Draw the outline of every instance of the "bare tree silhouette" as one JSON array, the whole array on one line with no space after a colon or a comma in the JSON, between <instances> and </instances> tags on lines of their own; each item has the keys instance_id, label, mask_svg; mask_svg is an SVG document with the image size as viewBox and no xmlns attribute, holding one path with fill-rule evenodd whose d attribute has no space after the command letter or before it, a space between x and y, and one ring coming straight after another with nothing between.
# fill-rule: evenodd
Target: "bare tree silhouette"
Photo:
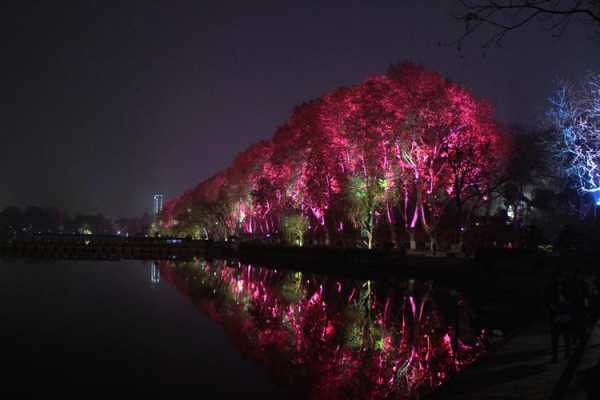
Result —
<instances>
[{"instance_id":1,"label":"bare tree silhouette","mask_svg":"<svg viewBox=\"0 0 600 400\"><path fill-rule=\"evenodd\" d=\"M499 47L507 35L531 23L539 23L554 37L560 37L571 24L584 24L589 25L592 32L592 37L600 41L600 0L459 0L461 5L459 14L455 17L465 23L465 30L463 34L450 44L455 45L460 49L463 42L476 31L490 30L482 45L484 48Z\"/></svg>"}]
</instances>

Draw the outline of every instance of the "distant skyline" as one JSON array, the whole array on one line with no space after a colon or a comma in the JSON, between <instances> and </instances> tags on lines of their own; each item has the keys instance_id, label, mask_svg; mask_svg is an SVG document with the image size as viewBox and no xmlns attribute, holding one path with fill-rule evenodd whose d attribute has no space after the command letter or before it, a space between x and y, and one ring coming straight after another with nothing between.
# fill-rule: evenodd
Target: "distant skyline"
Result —
<instances>
[{"instance_id":1,"label":"distant skyline","mask_svg":"<svg viewBox=\"0 0 600 400\"><path fill-rule=\"evenodd\" d=\"M456 2L448 0L394 1L279 2L178 1L76 2L62 6L57 2L18 2L6 7L2 20L3 53L1 93L2 103L0 162L0 210L8 205L54 206L72 213L102 213L111 217L140 215L152 210L154 193L164 193L167 199L178 195L225 167L250 144L272 137L277 126L283 124L295 105L343 85L359 83L369 75L383 74L391 63L407 60L419 63L469 88L476 96L488 98L496 108L500 122L534 124L543 117L544 105L558 78L577 80L590 71L600 72L600 43L588 40L588 28L574 25L560 38L554 39L536 23L505 39L503 48L488 50L484 56L477 36L466 42L462 52L438 44L458 37L464 27L450 15Z\"/></svg>"}]
</instances>

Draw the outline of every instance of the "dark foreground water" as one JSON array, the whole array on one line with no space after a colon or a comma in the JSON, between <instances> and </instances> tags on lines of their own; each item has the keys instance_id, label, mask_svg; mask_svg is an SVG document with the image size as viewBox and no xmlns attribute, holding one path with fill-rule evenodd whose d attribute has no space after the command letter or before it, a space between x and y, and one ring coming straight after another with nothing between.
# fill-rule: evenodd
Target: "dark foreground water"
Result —
<instances>
[{"instance_id":1,"label":"dark foreground water","mask_svg":"<svg viewBox=\"0 0 600 400\"><path fill-rule=\"evenodd\" d=\"M161 383L191 383L205 386L224 398L244 396L267 398L403 398L429 392L475 359L481 352L480 337L472 327L470 309L459 294L454 291L415 281L378 282L350 280L291 271L280 271L220 261L179 263L126 261L122 262L4 262L0 263L0 360L4 363L2 381L9 384L3 388L67 385L75 383L130 383L149 388Z\"/></svg>"}]
</instances>

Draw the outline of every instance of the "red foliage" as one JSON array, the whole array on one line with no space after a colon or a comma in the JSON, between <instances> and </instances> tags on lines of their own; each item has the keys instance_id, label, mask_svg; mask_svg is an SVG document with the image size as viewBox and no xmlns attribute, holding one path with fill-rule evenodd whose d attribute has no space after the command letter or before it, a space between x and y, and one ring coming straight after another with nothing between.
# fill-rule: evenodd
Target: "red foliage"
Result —
<instances>
[{"instance_id":1,"label":"red foliage","mask_svg":"<svg viewBox=\"0 0 600 400\"><path fill-rule=\"evenodd\" d=\"M401 223L410 231L420 224L434 241L437 225L452 201L460 211L467 202L482 198L489 192L504 159L504 137L500 135L489 104L475 98L465 89L435 73L413 64L402 64L392 68L386 76L375 76L358 85L340 88L315 100L296 107L288 121L278 129L272 140L258 143L238 156L230 168L208 179L176 199L167 203L162 216L162 224L167 228L189 208L220 202L237 203L235 219L241 221L236 228L248 233L274 233L279 231L284 216L291 213L301 213L310 219L312 230L334 234L346 220L344 193L351 178L383 183L385 192L375 213L376 222ZM465 223L458 217L458 225Z\"/></svg>"}]
</instances>

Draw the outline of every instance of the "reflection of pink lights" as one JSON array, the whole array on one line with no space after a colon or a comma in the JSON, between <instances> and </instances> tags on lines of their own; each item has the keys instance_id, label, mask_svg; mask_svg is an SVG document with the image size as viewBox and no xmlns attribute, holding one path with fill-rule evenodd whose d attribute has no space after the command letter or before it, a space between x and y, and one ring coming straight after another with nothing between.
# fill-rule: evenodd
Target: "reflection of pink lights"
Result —
<instances>
[{"instance_id":1,"label":"reflection of pink lights","mask_svg":"<svg viewBox=\"0 0 600 400\"><path fill-rule=\"evenodd\" d=\"M453 356L453 352L452 348L451 339L448 333L446 333L443 337L443 343L446 347L447 348L450 355L451 356Z\"/></svg>"},{"instance_id":2,"label":"reflection of pink lights","mask_svg":"<svg viewBox=\"0 0 600 400\"><path fill-rule=\"evenodd\" d=\"M449 371L456 371L477 357L480 352L477 342L472 346L458 340L458 349L452 349L452 337L432 303L424 306L430 296L428 289L413 285L409 294L377 296L375 287L366 288L362 283L320 280L316 276L302 281L300 288L294 274L257 268L250 275L250 268L235 269L216 262L203 268L194 267L179 269L168 263L161 263L161 274L165 276L165 281L174 283L179 290L191 296L193 302L215 320L221 322L235 338L247 338L238 344L243 347L243 352L275 368L281 373L283 368L292 377L298 374L312 377L313 398L336 398L341 393L352 393L360 383L373 388L371 399L406 397L439 386L447 377ZM208 288L196 297L189 286L191 280ZM239 278L239 270L246 272L243 280ZM292 294L292 299L282 296L283 292ZM370 305L367 312L366 299Z\"/></svg>"}]
</instances>

